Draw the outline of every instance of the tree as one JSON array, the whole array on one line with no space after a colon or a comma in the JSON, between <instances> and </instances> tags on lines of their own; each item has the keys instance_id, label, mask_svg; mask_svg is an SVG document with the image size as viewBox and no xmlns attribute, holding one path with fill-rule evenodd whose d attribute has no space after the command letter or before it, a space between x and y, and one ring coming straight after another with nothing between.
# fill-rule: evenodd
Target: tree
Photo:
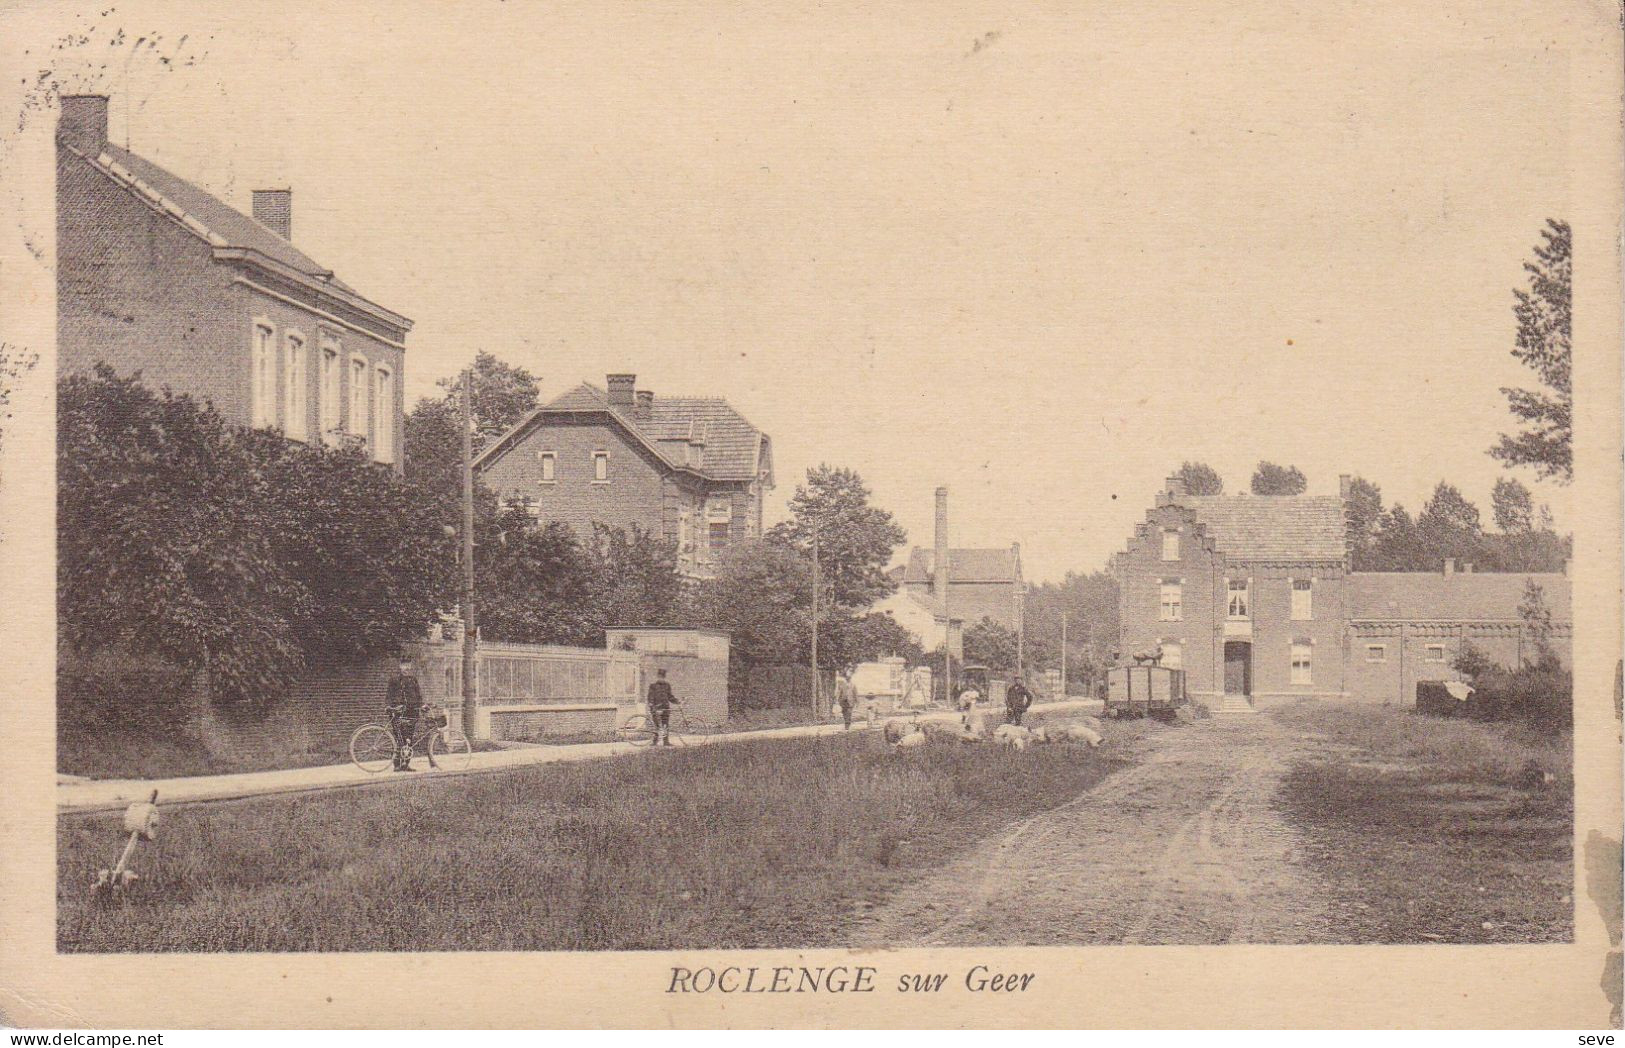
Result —
<instances>
[{"instance_id":1,"label":"tree","mask_svg":"<svg viewBox=\"0 0 1625 1048\"><path fill-rule=\"evenodd\" d=\"M836 605L852 608L866 607L893 591L895 585L884 573L895 551L906 539L906 532L895 523L890 513L869 504L869 491L856 471L822 465L808 470L806 483L798 486L788 506L792 518L772 528L767 540L793 550L810 561L814 529L819 533L819 570Z\"/></svg>"},{"instance_id":2,"label":"tree","mask_svg":"<svg viewBox=\"0 0 1625 1048\"><path fill-rule=\"evenodd\" d=\"M1470 561L1478 558L1483 546L1479 510L1453 486L1441 480L1418 517L1416 527L1420 551L1426 562L1419 569L1430 570L1447 558Z\"/></svg>"},{"instance_id":3,"label":"tree","mask_svg":"<svg viewBox=\"0 0 1625 1048\"><path fill-rule=\"evenodd\" d=\"M1568 223L1549 219L1541 234L1545 244L1534 247L1535 261L1523 264L1529 280L1529 290L1514 289L1517 330L1512 355L1536 374L1544 390L1502 387L1510 411L1523 427L1514 435L1503 434L1489 454L1510 466L1531 466L1538 476L1568 483L1572 478L1571 302L1572 290L1571 232Z\"/></svg>"},{"instance_id":4,"label":"tree","mask_svg":"<svg viewBox=\"0 0 1625 1048\"><path fill-rule=\"evenodd\" d=\"M492 515L489 527L476 526L481 538L476 564L481 634L492 641L550 644L583 644L591 632L589 610L592 594L592 582L586 558L569 526L555 523L540 527L521 509L508 509Z\"/></svg>"},{"instance_id":5,"label":"tree","mask_svg":"<svg viewBox=\"0 0 1625 1048\"><path fill-rule=\"evenodd\" d=\"M1000 671L1017 670L1018 640L1016 632L988 617L965 628L962 640L965 665L979 665Z\"/></svg>"},{"instance_id":6,"label":"tree","mask_svg":"<svg viewBox=\"0 0 1625 1048\"><path fill-rule=\"evenodd\" d=\"M715 577L701 581L694 594L687 615L692 625L725 630L731 633L731 659L740 664L767 663L809 663L810 655L812 565L794 549L774 543L759 541L732 545L722 554Z\"/></svg>"},{"instance_id":7,"label":"tree","mask_svg":"<svg viewBox=\"0 0 1625 1048\"><path fill-rule=\"evenodd\" d=\"M505 363L489 352L479 351L473 364L472 409L475 425L476 455L486 440L502 435L539 405L539 382L527 369ZM459 403L463 378L459 374L442 378L436 385L447 391L444 400L456 407Z\"/></svg>"},{"instance_id":8,"label":"tree","mask_svg":"<svg viewBox=\"0 0 1625 1048\"><path fill-rule=\"evenodd\" d=\"M1383 520L1383 506L1381 488L1362 477L1353 477L1350 482L1348 494L1344 501L1348 548L1353 571L1378 570L1372 566L1375 562L1377 542Z\"/></svg>"},{"instance_id":9,"label":"tree","mask_svg":"<svg viewBox=\"0 0 1625 1048\"><path fill-rule=\"evenodd\" d=\"M1201 496L1215 496L1223 494L1223 481L1218 472L1206 463L1186 460L1174 474L1184 482L1184 487L1187 494Z\"/></svg>"},{"instance_id":10,"label":"tree","mask_svg":"<svg viewBox=\"0 0 1625 1048\"><path fill-rule=\"evenodd\" d=\"M1515 478L1502 478L1497 480L1492 491L1492 509L1497 528L1504 534L1510 535L1527 534L1534 529L1534 513L1531 494L1528 488Z\"/></svg>"},{"instance_id":11,"label":"tree","mask_svg":"<svg viewBox=\"0 0 1625 1048\"><path fill-rule=\"evenodd\" d=\"M1118 642L1119 598L1117 581L1108 571L1089 573L1069 572L1061 582L1036 585L1029 589L1025 606L1025 654L1030 665L1043 669L1060 669L1062 614L1066 616L1066 668L1069 681L1090 688L1110 662L1110 654Z\"/></svg>"},{"instance_id":12,"label":"tree","mask_svg":"<svg viewBox=\"0 0 1625 1048\"><path fill-rule=\"evenodd\" d=\"M58 620L62 646L76 653L132 651L151 654L186 672L207 671L212 692L223 699L268 701L283 693L310 664L376 656L421 633L452 584L455 546L441 530L426 492L354 449L333 449L290 441L268 432L228 427L213 409L167 392L159 395L103 366L94 375L65 378L58 385Z\"/></svg>"},{"instance_id":13,"label":"tree","mask_svg":"<svg viewBox=\"0 0 1625 1048\"><path fill-rule=\"evenodd\" d=\"M828 616L820 615L820 666L840 669L860 663L900 655L913 665L923 661L925 654L911 634L887 613L854 614L848 611L838 610Z\"/></svg>"},{"instance_id":14,"label":"tree","mask_svg":"<svg viewBox=\"0 0 1625 1048\"><path fill-rule=\"evenodd\" d=\"M1524 658L1525 665L1543 669L1555 668L1559 662L1556 652L1551 643L1553 628L1551 612L1544 599L1543 588L1532 579L1526 580L1524 595L1517 609L1520 618L1533 644L1534 658Z\"/></svg>"},{"instance_id":15,"label":"tree","mask_svg":"<svg viewBox=\"0 0 1625 1048\"><path fill-rule=\"evenodd\" d=\"M1267 461L1260 461L1251 479L1251 490L1254 495L1300 495L1306 490L1307 482L1304 474L1295 467L1283 467Z\"/></svg>"},{"instance_id":16,"label":"tree","mask_svg":"<svg viewBox=\"0 0 1625 1048\"><path fill-rule=\"evenodd\" d=\"M446 392L439 398L422 398L404 420L404 469L408 477L432 487L440 488L460 498L461 472L461 398L462 374L442 378L437 385ZM502 434L539 405L539 390L536 378L526 370L505 363L489 353L481 351L474 361L471 406L474 421L473 452L477 457L486 442Z\"/></svg>"},{"instance_id":17,"label":"tree","mask_svg":"<svg viewBox=\"0 0 1625 1048\"><path fill-rule=\"evenodd\" d=\"M1401 504L1396 502L1383 516L1379 527L1370 561L1365 570L1395 572L1427 570L1415 521Z\"/></svg>"},{"instance_id":18,"label":"tree","mask_svg":"<svg viewBox=\"0 0 1625 1048\"><path fill-rule=\"evenodd\" d=\"M603 629L615 626L674 626L682 594L682 583L676 572L676 544L654 535L634 524L629 531L595 522L593 532L583 551L589 580L588 635L575 642L592 645L603 643Z\"/></svg>"}]
</instances>

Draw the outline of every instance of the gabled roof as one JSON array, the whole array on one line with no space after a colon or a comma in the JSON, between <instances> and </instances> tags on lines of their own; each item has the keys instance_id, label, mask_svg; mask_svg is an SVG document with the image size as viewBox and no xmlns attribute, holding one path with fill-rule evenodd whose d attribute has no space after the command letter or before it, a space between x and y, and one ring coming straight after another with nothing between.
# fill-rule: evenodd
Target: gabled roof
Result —
<instances>
[{"instance_id":1,"label":"gabled roof","mask_svg":"<svg viewBox=\"0 0 1625 1048\"><path fill-rule=\"evenodd\" d=\"M611 407L604 389L584 382L530 413L500 439L492 443L476 460L477 468L496 456L523 433L549 417L568 413L605 412L673 469L687 469L713 480L747 481L756 479L760 470L768 467L765 460L768 438L721 398L655 397L648 420ZM688 448L694 440L700 457L691 463Z\"/></svg>"},{"instance_id":2,"label":"gabled roof","mask_svg":"<svg viewBox=\"0 0 1625 1048\"><path fill-rule=\"evenodd\" d=\"M1555 622L1572 622L1570 578L1558 573L1457 573L1449 575L1433 572L1374 573L1358 572L1347 575L1350 620L1446 620L1465 621L1516 620L1527 582L1532 579L1543 589L1543 599Z\"/></svg>"},{"instance_id":3,"label":"gabled roof","mask_svg":"<svg viewBox=\"0 0 1625 1048\"><path fill-rule=\"evenodd\" d=\"M949 583L992 582L1011 582L1020 580L1019 567L1015 550L1007 547L949 549ZM916 547L912 549L904 575L904 582L918 584L931 582L935 572L935 550Z\"/></svg>"},{"instance_id":4,"label":"gabled roof","mask_svg":"<svg viewBox=\"0 0 1625 1048\"><path fill-rule=\"evenodd\" d=\"M314 288L367 311L404 332L412 326L412 320L369 301L272 229L231 207L203 189L128 150L106 142L96 158L64 147L153 209L168 215L209 243L218 252L250 252L288 270Z\"/></svg>"},{"instance_id":5,"label":"gabled roof","mask_svg":"<svg viewBox=\"0 0 1625 1048\"><path fill-rule=\"evenodd\" d=\"M1236 560L1298 560L1311 561L1342 560L1346 553L1346 529L1341 498L1334 496L1222 496L1180 496L1176 502L1191 509L1213 539L1217 551Z\"/></svg>"}]
</instances>

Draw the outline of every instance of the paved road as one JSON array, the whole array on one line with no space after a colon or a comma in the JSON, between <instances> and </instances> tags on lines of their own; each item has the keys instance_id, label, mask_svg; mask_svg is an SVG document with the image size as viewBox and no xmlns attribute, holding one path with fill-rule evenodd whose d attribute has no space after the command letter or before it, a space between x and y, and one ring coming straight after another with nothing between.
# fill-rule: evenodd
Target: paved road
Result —
<instances>
[{"instance_id":1,"label":"paved road","mask_svg":"<svg viewBox=\"0 0 1625 1048\"><path fill-rule=\"evenodd\" d=\"M1324 916L1293 863L1301 842L1272 807L1272 798L1294 755L1311 745L1265 716L1221 716L1153 732L1146 738L1136 766L1112 776L1060 808L1029 818L937 873L913 884L870 914L853 945L1019 945L1281 943L1313 941Z\"/></svg>"},{"instance_id":2,"label":"paved road","mask_svg":"<svg viewBox=\"0 0 1625 1048\"><path fill-rule=\"evenodd\" d=\"M96 780L60 777L57 792L59 813L118 810L136 801L146 801L154 789L159 791L159 805L228 800L267 795L362 787L385 787L433 776L486 773L522 766L626 756L646 751L627 742L518 747L473 754L467 770L426 772L416 775L370 774L350 764L249 773L150 780ZM811 725L707 735L685 735L688 745L724 744L748 739L804 737L842 733L841 724ZM1072 699L1066 702L1034 705L1033 711L1099 708L1100 703ZM923 719L954 719L955 713L925 714Z\"/></svg>"}]
</instances>

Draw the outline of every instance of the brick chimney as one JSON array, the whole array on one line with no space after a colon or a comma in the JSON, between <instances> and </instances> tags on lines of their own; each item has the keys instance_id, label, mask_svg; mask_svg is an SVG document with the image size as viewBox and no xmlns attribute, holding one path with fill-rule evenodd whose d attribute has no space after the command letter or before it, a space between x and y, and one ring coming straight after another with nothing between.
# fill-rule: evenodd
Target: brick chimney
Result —
<instances>
[{"instance_id":1,"label":"brick chimney","mask_svg":"<svg viewBox=\"0 0 1625 1048\"><path fill-rule=\"evenodd\" d=\"M606 383L609 404L613 409L632 415L635 407L635 391L636 375L628 373L606 374Z\"/></svg>"},{"instance_id":2,"label":"brick chimney","mask_svg":"<svg viewBox=\"0 0 1625 1048\"><path fill-rule=\"evenodd\" d=\"M57 129L57 139L93 159L100 154L107 142L109 98L103 95L67 95L60 98L60 114Z\"/></svg>"},{"instance_id":3,"label":"brick chimney","mask_svg":"<svg viewBox=\"0 0 1625 1048\"><path fill-rule=\"evenodd\" d=\"M933 594L946 610L948 595L948 566L949 556L947 487L938 487L935 493L935 555L933 565Z\"/></svg>"},{"instance_id":4,"label":"brick chimney","mask_svg":"<svg viewBox=\"0 0 1625 1048\"><path fill-rule=\"evenodd\" d=\"M267 189L252 191L252 218L269 228L284 240L291 240L291 189Z\"/></svg>"},{"instance_id":5,"label":"brick chimney","mask_svg":"<svg viewBox=\"0 0 1625 1048\"><path fill-rule=\"evenodd\" d=\"M637 390L635 396L636 396L634 417L639 421L648 421L652 416L652 410L654 398L654 392L647 390Z\"/></svg>"},{"instance_id":6,"label":"brick chimney","mask_svg":"<svg viewBox=\"0 0 1625 1048\"><path fill-rule=\"evenodd\" d=\"M1346 501L1350 497L1352 482L1352 476L1349 474L1341 474L1339 477L1339 493L1341 498Z\"/></svg>"},{"instance_id":7,"label":"brick chimney","mask_svg":"<svg viewBox=\"0 0 1625 1048\"><path fill-rule=\"evenodd\" d=\"M1170 475L1165 482L1165 488L1168 494L1176 497L1186 495L1187 491L1185 481L1183 477L1179 475Z\"/></svg>"}]
</instances>

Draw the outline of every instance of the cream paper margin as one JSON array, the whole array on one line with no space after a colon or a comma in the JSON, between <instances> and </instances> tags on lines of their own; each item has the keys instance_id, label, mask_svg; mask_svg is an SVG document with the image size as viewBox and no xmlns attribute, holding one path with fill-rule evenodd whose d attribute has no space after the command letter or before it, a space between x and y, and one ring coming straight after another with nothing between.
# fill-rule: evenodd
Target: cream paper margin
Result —
<instances>
[{"instance_id":1,"label":"cream paper margin","mask_svg":"<svg viewBox=\"0 0 1625 1048\"><path fill-rule=\"evenodd\" d=\"M53 675L54 310L50 114L19 135L13 125L25 46L43 44L44 4L17 4L0 11L6 125L0 125L0 214L34 219L7 222L0 243L0 336L39 352L39 364L21 386L4 442L0 561L0 945L0 1016L15 1024L75 1027L858 1027L1199 1028L1222 1027L1443 1028L1601 1027L1610 1009L1600 986L1609 934L1587 890L1585 840L1594 831L1616 838L1621 834L1621 746L1612 695L1620 649L1621 497L1621 29L1619 8L1601 2L1372 4L1396 28L1394 40L1369 40L1338 34L1339 13L1332 5L1180 0L1166 5L1193 19L1252 18L1282 27L1305 51L1372 47L1372 76L1383 76L1380 47L1399 41L1411 48L1549 47L1570 52L1571 188L1575 259L1575 383L1576 943L1562 946L1129 947L569 954L58 955L55 950ZM873 964L881 969L880 992L862 995L667 996L670 966L809 963ZM902 972L963 971L975 963L1038 973L1031 990L1014 996L949 993L918 1000L885 991ZM397 32L433 35L440 17L478 17L478 7L368 3L330 10L327 28L364 36L370 20L388 18ZM673 8L696 20L734 8L726 3ZM605 18L630 17L660 3L634 9L605 5ZM212 20L230 22L224 5L209 8ZM23 243L24 227L48 237ZM943 12L971 6L947 0Z\"/></svg>"}]
</instances>

